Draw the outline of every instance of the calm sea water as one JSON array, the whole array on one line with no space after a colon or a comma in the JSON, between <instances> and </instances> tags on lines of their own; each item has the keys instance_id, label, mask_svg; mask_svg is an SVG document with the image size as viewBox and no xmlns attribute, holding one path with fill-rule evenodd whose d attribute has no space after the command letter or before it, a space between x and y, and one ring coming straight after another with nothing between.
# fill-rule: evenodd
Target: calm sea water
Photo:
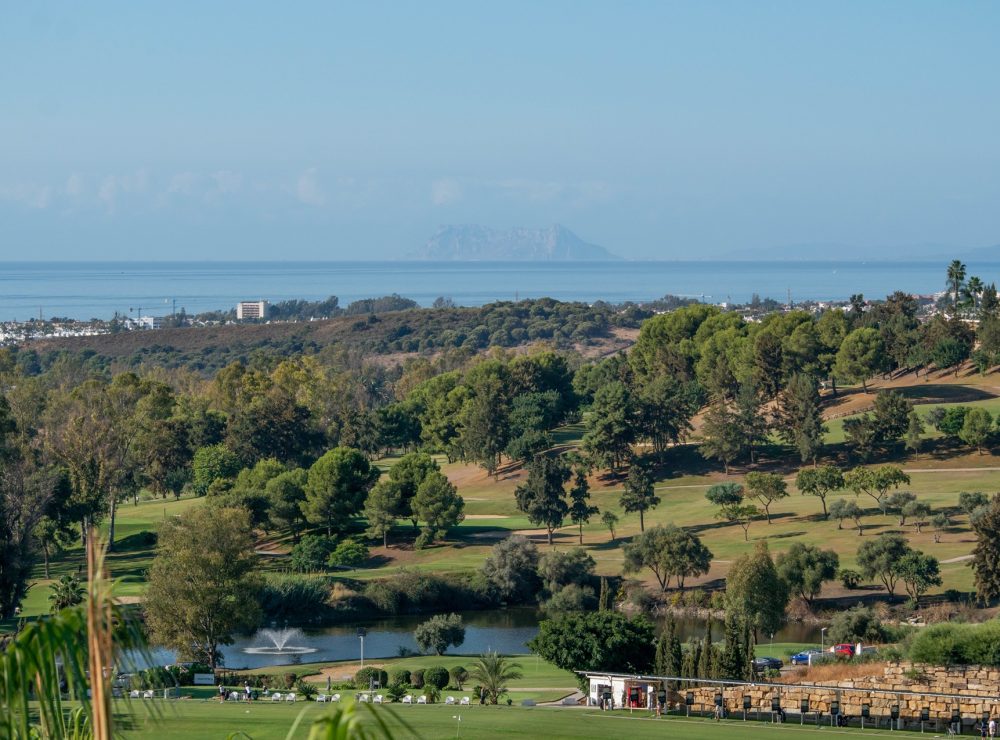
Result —
<instances>
[{"instance_id":1,"label":"calm sea water","mask_svg":"<svg viewBox=\"0 0 1000 740\"><path fill-rule=\"evenodd\" d=\"M471 306L495 301L547 296L562 300L644 301L668 294L699 297L708 302L748 301L754 293L784 301L790 291L793 299L839 300L860 292L869 297L883 297L894 290L925 294L945 289L945 263L922 262L732 262L691 261L621 262L608 263L271 262L0 262L0 321L33 317L110 318L115 312L167 316L174 304L190 313L231 308L239 300L263 299L274 302L294 298L314 300L337 294L343 306L355 299L398 293L427 306L438 296L452 297L457 304ZM969 272L991 283L1000 271L1000 263L968 264Z\"/></svg>"}]
</instances>

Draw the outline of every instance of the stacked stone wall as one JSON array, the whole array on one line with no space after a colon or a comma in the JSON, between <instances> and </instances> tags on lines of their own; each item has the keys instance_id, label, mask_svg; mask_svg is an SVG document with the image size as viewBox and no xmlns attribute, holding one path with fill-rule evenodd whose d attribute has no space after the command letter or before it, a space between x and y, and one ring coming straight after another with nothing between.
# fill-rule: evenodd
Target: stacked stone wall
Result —
<instances>
[{"instance_id":1,"label":"stacked stone wall","mask_svg":"<svg viewBox=\"0 0 1000 740\"><path fill-rule=\"evenodd\" d=\"M743 696L750 696L751 712L770 713L773 698L777 697L786 713L798 715L803 698L809 702L809 714L821 713L829 717L832 701L838 701L841 713L856 718L860 716L863 704L869 704L871 720L880 720L885 727L893 705L899 705L901 719L908 725L919 721L922 708L928 708L932 727L944 727L950 722L953 708L959 709L965 726L975 725L986 711L1000 719L1000 669L974 666L942 667L905 663L886 664L881 675L870 675L830 682L793 681L801 686L789 686L779 683L724 686L692 686L670 696L672 701L683 705L687 690L694 693L694 711L711 712L714 706L716 693L722 693L727 713L731 716L743 713ZM951 694L958 698L935 697L931 694ZM899 692L898 694L871 693L872 690Z\"/></svg>"}]
</instances>

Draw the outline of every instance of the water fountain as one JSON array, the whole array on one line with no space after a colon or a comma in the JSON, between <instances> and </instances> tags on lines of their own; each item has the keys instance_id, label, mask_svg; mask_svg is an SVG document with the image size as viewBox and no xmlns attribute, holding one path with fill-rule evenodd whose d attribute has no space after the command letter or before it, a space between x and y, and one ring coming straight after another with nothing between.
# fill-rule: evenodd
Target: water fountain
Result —
<instances>
[{"instance_id":1,"label":"water fountain","mask_svg":"<svg viewBox=\"0 0 1000 740\"><path fill-rule=\"evenodd\" d=\"M282 629L260 629L256 636L258 640L265 638L270 641L272 645L266 645L243 648L242 652L247 654L264 655L301 655L316 652L316 648L288 644L291 640L305 637L300 629L287 627Z\"/></svg>"}]
</instances>

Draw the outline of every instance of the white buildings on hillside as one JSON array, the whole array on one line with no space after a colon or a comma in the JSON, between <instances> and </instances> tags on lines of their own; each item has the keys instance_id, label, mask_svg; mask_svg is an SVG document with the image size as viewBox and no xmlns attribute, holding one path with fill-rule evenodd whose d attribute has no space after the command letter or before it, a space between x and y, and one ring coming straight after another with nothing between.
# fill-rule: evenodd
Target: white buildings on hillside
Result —
<instances>
[{"instance_id":1,"label":"white buildings on hillside","mask_svg":"<svg viewBox=\"0 0 1000 740\"><path fill-rule=\"evenodd\" d=\"M236 316L237 320L257 319L265 319L268 305L266 301L261 300L259 301L242 301L237 304L236 309Z\"/></svg>"}]
</instances>

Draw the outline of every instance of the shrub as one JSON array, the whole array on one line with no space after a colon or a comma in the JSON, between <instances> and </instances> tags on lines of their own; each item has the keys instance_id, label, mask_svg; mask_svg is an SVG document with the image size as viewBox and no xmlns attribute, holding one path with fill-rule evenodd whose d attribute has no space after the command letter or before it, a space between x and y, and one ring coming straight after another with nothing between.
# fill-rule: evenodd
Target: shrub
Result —
<instances>
[{"instance_id":1,"label":"shrub","mask_svg":"<svg viewBox=\"0 0 1000 740\"><path fill-rule=\"evenodd\" d=\"M389 685L409 685L411 682L411 671L404 669L395 669L390 675Z\"/></svg>"},{"instance_id":2,"label":"shrub","mask_svg":"<svg viewBox=\"0 0 1000 740\"><path fill-rule=\"evenodd\" d=\"M342 567L355 567L367 561L369 557L369 550L364 544L353 540L345 540L338 545L329 555L326 562L328 566L333 568Z\"/></svg>"},{"instance_id":3,"label":"shrub","mask_svg":"<svg viewBox=\"0 0 1000 740\"><path fill-rule=\"evenodd\" d=\"M307 701L312 699L318 692L316 686L300 678L295 682L294 687L297 693L303 696Z\"/></svg>"},{"instance_id":4,"label":"shrub","mask_svg":"<svg viewBox=\"0 0 1000 740\"><path fill-rule=\"evenodd\" d=\"M839 573L840 580L844 588L851 590L856 589L860 584L862 579L860 573L854 570L848 569L842 569Z\"/></svg>"},{"instance_id":5,"label":"shrub","mask_svg":"<svg viewBox=\"0 0 1000 740\"><path fill-rule=\"evenodd\" d=\"M283 682L282 687L287 690L293 687L297 679L297 673L290 672L282 674L282 680Z\"/></svg>"},{"instance_id":6,"label":"shrub","mask_svg":"<svg viewBox=\"0 0 1000 740\"><path fill-rule=\"evenodd\" d=\"M462 690L463 685L468 679L468 671L462 666L454 666L449 670L450 684L458 690Z\"/></svg>"},{"instance_id":7,"label":"shrub","mask_svg":"<svg viewBox=\"0 0 1000 740\"><path fill-rule=\"evenodd\" d=\"M595 608L597 603L593 588L586 586L582 587L576 584L570 584L560 588L546 601L540 606L547 615L553 615L566 612L591 610Z\"/></svg>"},{"instance_id":8,"label":"shrub","mask_svg":"<svg viewBox=\"0 0 1000 740\"><path fill-rule=\"evenodd\" d=\"M386 694L392 702L398 702L408 691L408 686L404 683L392 683L386 690Z\"/></svg>"},{"instance_id":9,"label":"shrub","mask_svg":"<svg viewBox=\"0 0 1000 740\"><path fill-rule=\"evenodd\" d=\"M268 621L281 622L293 620L304 614L314 614L321 611L326 607L330 594L330 587L323 577L296 577L268 578L263 584L259 593L261 608Z\"/></svg>"},{"instance_id":10,"label":"shrub","mask_svg":"<svg viewBox=\"0 0 1000 740\"><path fill-rule=\"evenodd\" d=\"M829 631L829 640L834 643L852 643L859 642L877 643L886 641L887 632L881 621L872 609L860 605L839 613L833 618Z\"/></svg>"},{"instance_id":11,"label":"shrub","mask_svg":"<svg viewBox=\"0 0 1000 740\"><path fill-rule=\"evenodd\" d=\"M358 671L354 677L354 682L357 689L367 689L371 686L373 682L377 682L380 686L384 687L388 685L388 676L387 672L381 669L372 667L367 667Z\"/></svg>"},{"instance_id":12,"label":"shrub","mask_svg":"<svg viewBox=\"0 0 1000 740\"><path fill-rule=\"evenodd\" d=\"M1000 622L992 621L977 625L963 624L941 624L929 626L918 631L910 644L909 657L915 662L927 663L937 665L971 665L1000 666Z\"/></svg>"},{"instance_id":13,"label":"shrub","mask_svg":"<svg viewBox=\"0 0 1000 740\"><path fill-rule=\"evenodd\" d=\"M443 689L448 685L449 679L449 673L447 669L442 666L433 666L425 670L424 677L425 687L429 685L439 689Z\"/></svg>"},{"instance_id":14,"label":"shrub","mask_svg":"<svg viewBox=\"0 0 1000 740\"><path fill-rule=\"evenodd\" d=\"M316 535L307 535L294 545L290 554L290 564L293 570L301 572L315 572L325 570L328 557L335 546L336 542L334 538Z\"/></svg>"},{"instance_id":15,"label":"shrub","mask_svg":"<svg viewBox=\"0 0 1000 740\"><path fill-rule=\"evenodd\" d=\"M425 673L425 669L415 669L411 671L410 685L417 689L423 688L425 681L424 677Z\"/></svg>"},{"instance_id":16,"label":"shrub","mask_svg":"<svg viewBox=\"0 0 1000 740\"><path fill-rule=\"evenodd\" d=\"M381 581L375 581L366 585L363 593L366 598L370 600L377 609L388 614L397 614L401 612L404 599L403 594L393 585L387 582Z\"/></svg>"}]
</instances>

